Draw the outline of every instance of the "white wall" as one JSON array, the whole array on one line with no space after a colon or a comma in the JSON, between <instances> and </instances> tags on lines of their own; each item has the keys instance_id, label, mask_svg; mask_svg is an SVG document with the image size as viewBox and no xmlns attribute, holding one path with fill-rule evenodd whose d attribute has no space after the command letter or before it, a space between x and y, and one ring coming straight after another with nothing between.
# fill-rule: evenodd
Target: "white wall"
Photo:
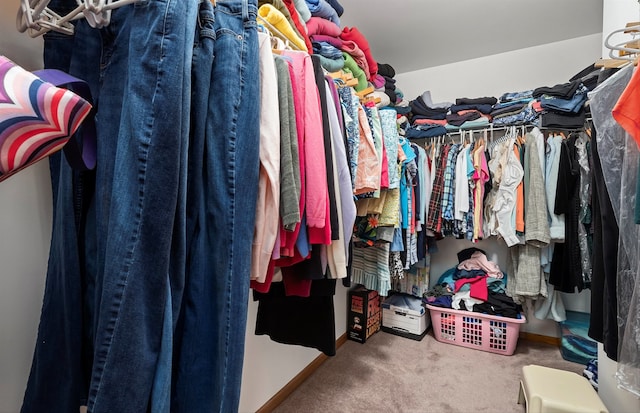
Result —
<instances>
[{"instance_id":1,"label":"white wall","mask_svg":"<svg viewBox=\"0 0 640 413\"><path fill-rule=\"evenodd\" d=\"M640 412L640 399L628 391L617 388L615 378L617 363L609 359L604 351L602 344L598 343L598 375L599 395L605 405L611 413L636 413Z\"/></svg>"},{"instance_id":2,"label":"white wall","mask_svg":"<svg viewBox=\"0 0 640 413\"><path fill-rule=\"evenodd\" d=\"M638 0L603 0L603 23L602 32L603 36L602 51L602 56L605 58L609 57L609 49L605 47L604 42L609 34L618 29L624 28L627 23L640 21L640 6ZM610 44L614 45L622 41L631 39L628 34L614 34L610 40Z\"/></svg>"},{"instance_id":3,"label":"white wall","mask_svg":"<svg viewBox=\"0 0 640 413\"><path fill-rule=\"evenodd\" d=\"M617 363L608 358L600 343L598 346L598 357L599 395L607 407L611 412L622 413L635 413L640 412L640 399L636 398L632 393L618 388L616 384L615 374L617 367ZM603 57L608 57L609 50L604 45L604 40L608 34L617 29L623 28L628 22L635 21L640 21L640 6L637 0L604 0L603 9L603 36L602 53ZM620 39L619 35L614 35L611 40L610 44L615 44L622 40L626 40L630 38L624 36Z\"/></svg>"},{"instance_id":4,"label":"white wall","mask_svg":"<svg viewBox=\"0 0 640 413\"><path fill-rule=\"evenodd\" d=\"M0 231L2 235L0 243L0 339L0 413L16 413L19 409L27 380L34 348L43 294L51 227L51 193L48 181L48 164L45 160L0 183Z\"/></svg>"},{"instance_id":5,"label":"white wall","mask_svg":"<svg viewBox=\"0 0 640 413\"><path fill-rule=\"evenodd\" d=\"M601 33L557 42L454 63L396 75L396 84L403 92L406 100L414 99L426 90L430 90L434 102L447 101L451 102L460 97L498 96L506 92L527 90L542 86L550 86L568 81L569 78L599 58L601 54Z\"/></svg>"},{"instance_id":6,"label":"white wall","mask_svg":"<svg viewBox=\"0 0 640 413\"><path fill-rule=\"evenodd\" d=\"M43 294L51 227L51 192L48 177L48 162L45 160L0 183L0 272L0 413L14 413L19 411L31 363ZM26 68L33 70L42 67L42 38L34 39L15 30L15 18L18 7L18 1L1 0L0 5L0 53Z\"/></svg>"}]
</instances>

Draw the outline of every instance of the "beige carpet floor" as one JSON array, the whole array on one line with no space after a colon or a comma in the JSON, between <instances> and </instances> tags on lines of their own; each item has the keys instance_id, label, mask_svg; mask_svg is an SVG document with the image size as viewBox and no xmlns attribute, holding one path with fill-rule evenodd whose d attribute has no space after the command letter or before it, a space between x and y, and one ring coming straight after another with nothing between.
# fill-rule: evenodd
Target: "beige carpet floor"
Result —
<instances>
[{"instance_id":1,"label":"beige carpet floor","mask_svg":"<svg viewBox=\"0 0 640 413\"><path fill-rule=\"evenodd\" d=\"M274 411L279 413L296 412L310 413L315 412L395 412L464 413L471 412L502 413L524 413L524 407L517 404L519 384L523 365L536 364L581 373L585 366L562 359L559 347L520 339L515 352L511 357L439 342L435 340L431 330L420 342L380 331L363 344L348 340L338 351L336 356L330 358Z\"/></svg>"}]
</instances>

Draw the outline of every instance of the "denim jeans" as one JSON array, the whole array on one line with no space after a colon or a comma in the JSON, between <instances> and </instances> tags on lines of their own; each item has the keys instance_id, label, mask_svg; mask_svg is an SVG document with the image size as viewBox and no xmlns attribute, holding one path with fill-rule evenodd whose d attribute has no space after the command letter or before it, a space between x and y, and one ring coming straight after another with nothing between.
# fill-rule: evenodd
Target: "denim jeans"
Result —
<instances>
[{"instance_id":1,"label":"denim jeans","mask_svg":"<svg viewBox=\"0 0 640 413\"><path fill-rule=\"evenodd\" d=\"M92 285L84 271L85 253L93 248L83 241L87 223L86 216L93 194L95 175L93 171L78 172L71 169L61 151L49 157L50 171L53 199L52 233L45 287L37 338L31 369L23 401L22 412L77 412L80 405L86 404L92 364L92 330L84 325L89 321L90 308L84 309L86 295L92 291ZM91 66L90 53L99 50L99 35L96 31L85 36L72 36L51 32L44 35L44 63L46 68L57 69L70 73L88 82L95 97L97 89L97 76L83 76ZM51 0L48 6L62 16L77 6L73 0ZM83 52L83 59L73 58L79 49ZM83 23L78 23L78 31L82 31Z\"/></svg>"},{"instance_id":2,"label":"denim jeans","mask_svg":"<svg viewBox=\"0 0 640 413\"><path fill-rule=\"evenodd\" d=\"M587 88L581 84L573 96L569 99L565 99L549 95L542 95L540 98L540 102L543 109L567 113L571 113L575 114L579 112L587 98Z\"/></svg>"},{"instance_id":3,"label":"denim jeans","mask_svg":"<svg viewBox=\"0 0 640 413\"><path fill-rule=\"evenodd\" d=\"M190 202L188 224L187 276L181 314L176 334L177 340L175 359L176 371L174 375L172 412L232 412L238 409L243 358L250 274L250 254L253 235L259 167L259 83L258 44L256 24L257 0L218 0L214 10L214 34L204 36L204 30L194 53L193 77L194 81L190 162L197 166L190 169L188 198ZM207 20L201 13L201 26Z\"/></svg>"},{"instance_id":4,"label":"denim jeans","mask_svg":"<svg viewBox=\"0 0 640 413\"><path fill-rule=\"evenodd\" d=\"M82 312L71 310L81 305L80 299L81 285L79 244L76 237L78 229L76 218L79 214L75 199L83 200L81 192L74 192L74 183L77 178L72 172L62 153L59 152L49 157L54 212L52 226L53 239L57 239L61 242L52 243L49 253L49 265L45 286L45 295L42 305L42 313L48 315L41 319L38 328L38 337L22 409L23 412L43 411L54 405L59 412L76 411L86 397L85 379L81 361L82 343ZM46 67L69 72L74 48L74 37L52 32L44 36L44 59ZM73 9L73 4L65 4L64 0L53 0L48 4L51 9L63 15ZM55 48L56 53L50 52Z\"/></svg>"},{"instance_id":5,"label":"denim jeans","mask_svg":"<svg viewBox=\"0 0 640 413\"><path fill-rule=\"evenodd\" d=\"M97 278L101 291L96 320L95 352L88 406L91 412L146 411L158 373L167 376L166 366L158 365L159 359L166 360L167 324L165 317L175 313L165 311L170 293L176 316L181 301L184 279L187 142L189 123L192 47L197 19L197 1L154 0L141 2L113 11L111 22L103 31L101 86L97 119L102 165L97 171L96 198L97 223L98 251L104 251L104 259L97 257ZM167 386L167 377L159 381Z\"/></svg>"},{"instance_id":6,"label":"denim jeans","mask_svg":"<svg viewBox=\"0 0 640 413\"><path fill-rule=\"evenodd\" d=\"M86 22L78 22L69 71L92 84L96 108L98 164L95 173L95 192L87 208L74 198L87 195L66 165L52 164L55 209L54 228L44 301L33 364L22 412L76 412L85 399L89 412L122 412L169 411L168 395L171 374L172 332L181 302L185 271L186 237L185 231L187 143L190 103L192 46L197 19L197 0L142 0L136 4L113 10L110 25L101 30L89 29ZM54 41L47 43L45 57L59 56L64 46ZM74 220L70 222L69 206L74 206Z\"/></svg>"}]
</instances>

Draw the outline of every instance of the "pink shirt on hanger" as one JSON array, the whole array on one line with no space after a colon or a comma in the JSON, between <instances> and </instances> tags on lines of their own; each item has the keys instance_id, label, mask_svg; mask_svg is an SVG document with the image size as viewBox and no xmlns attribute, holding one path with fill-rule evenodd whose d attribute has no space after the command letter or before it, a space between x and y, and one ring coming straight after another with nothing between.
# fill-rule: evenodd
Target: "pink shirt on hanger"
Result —
<instances>
[{"instance_id":1,"label":"pink shirt on hanger","mask_svg":"<svg viewBox=\"0 0 640 413\"><path fill-rule=\"evenodd\" d=\"M300 101L303 107L303 117L295 119L303 124L304 145L299 148L304 148L305 166L304 174L306 182L305 209L308 227L325 228L326 222L328 195L328 191L323 129L320 100L316 84L313 66L310 56L304 52L285 50L283 55L292 59L295 77L301 86L293 94L300 93Z\"/></svg>"}]
</instances>

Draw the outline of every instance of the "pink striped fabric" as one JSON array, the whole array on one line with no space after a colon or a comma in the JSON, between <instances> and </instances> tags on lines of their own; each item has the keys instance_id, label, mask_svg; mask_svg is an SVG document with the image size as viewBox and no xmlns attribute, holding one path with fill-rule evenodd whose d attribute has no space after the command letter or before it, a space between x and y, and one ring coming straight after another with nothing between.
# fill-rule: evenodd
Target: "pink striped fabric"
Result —
<instances>
[{"instance_id":1,"label":"pink striped fabric","mask_svg":"<svg viewBox=\"0 0 640 413\"><path fill-rule=\"evenodd\" d=\"M81 97L71 91L57 87L44 81L14 63L4 56L0 56L0 182L22 169L60 150L67 142L91 110L91 105Z\"/></svg>"}]
</instances>

